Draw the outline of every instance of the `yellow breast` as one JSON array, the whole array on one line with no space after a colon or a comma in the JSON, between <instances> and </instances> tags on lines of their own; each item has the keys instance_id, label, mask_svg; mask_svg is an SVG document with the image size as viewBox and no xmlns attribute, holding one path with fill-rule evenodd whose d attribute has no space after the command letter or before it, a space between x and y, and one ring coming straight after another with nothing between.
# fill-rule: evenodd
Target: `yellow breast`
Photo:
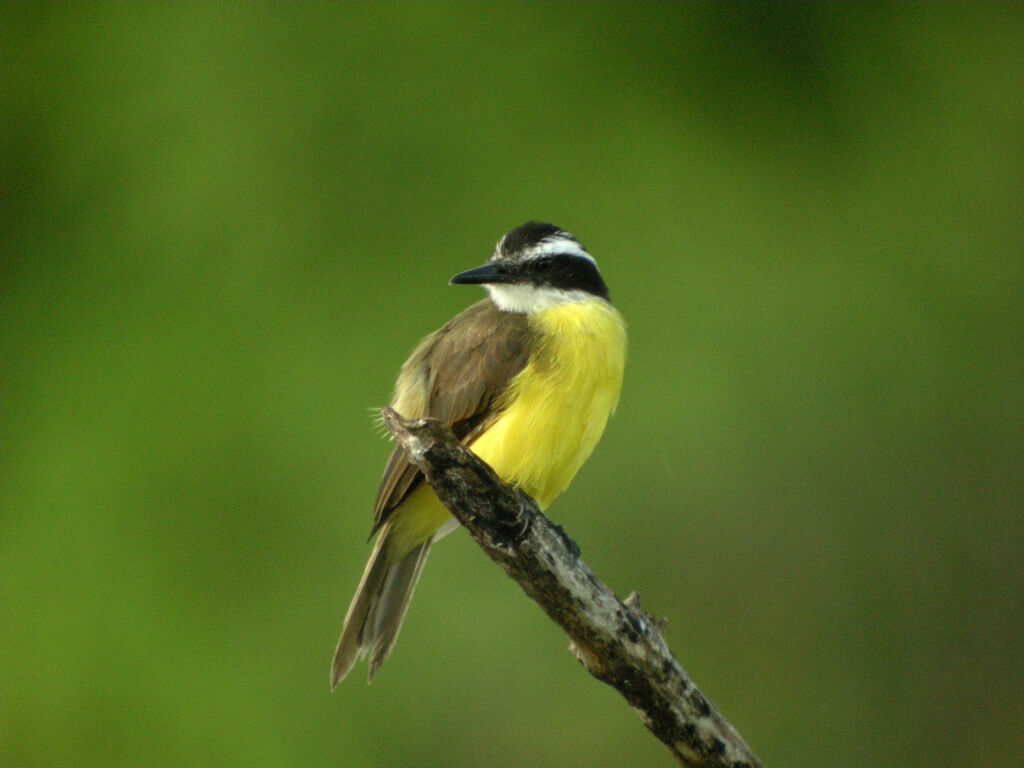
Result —
<instances>
[{"instance_id":1,"label":"yellow breast","mask_svg":"<svg viewBox=\"0 0 1024 768\"><path fill-rule=\"evenodd\" d=\"M518 485L544 509L565 490L595 447L619 399L626 356L625 324L620 314L607 302L596 299L548 308L530 316L529 321L539 347L527 365L513 380L501 404L506 407L501 417L472 444L471 448L505 480Z\"/></svg>"}]
</instances>

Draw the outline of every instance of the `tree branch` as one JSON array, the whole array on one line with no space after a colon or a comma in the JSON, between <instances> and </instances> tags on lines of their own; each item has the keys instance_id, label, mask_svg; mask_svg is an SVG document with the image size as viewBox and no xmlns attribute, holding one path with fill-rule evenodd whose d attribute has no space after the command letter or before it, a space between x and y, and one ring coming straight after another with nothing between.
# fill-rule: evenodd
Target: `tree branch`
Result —
<instances>
[{"instance_id":1,"label":"tree branch","mask_svg":"<svg viewBox=\"0 0 1024 768\"><path fill-rule=\"evenodd\" d=\"M526 494L503 483L494 472L459 441L444 425L429 419L406 421L391 408L381 410L388 429L425 476L439 498L479 544L570 637L572 651L592 675L617 689L682 765L694 768L756 768L762 765L735 730L697 688L673 656L664 639L661 625L641 609L635 592L623 602L612 593L580 559L578 547L558 525L551 523Z\"/></svg>"}]
</instances>

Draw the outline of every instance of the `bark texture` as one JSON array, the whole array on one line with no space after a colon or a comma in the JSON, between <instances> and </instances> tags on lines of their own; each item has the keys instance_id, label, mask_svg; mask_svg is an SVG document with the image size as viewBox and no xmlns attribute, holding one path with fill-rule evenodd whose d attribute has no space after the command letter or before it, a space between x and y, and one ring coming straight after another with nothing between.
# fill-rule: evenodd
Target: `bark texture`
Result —
<instances>
[{"instance_id":1,"label":"bark texture","mask_svg":"<svg viewBox=\"0 0 1024 768\"><path fill-rule=\"evenodd\" d=\"M441 423L426 419L407 421L389 407L382 411L388 429L428 480L437 495L481 547L568 634L574 654L592 675L617 689L640 716L650 731L663 742L682 765L698 768L754 768L762 765L738 734L694 684L667 647L660 624L641 609L636 593L620 601L581 560L578 547L562 528L548 520L526 494L505 484Z\"/></svg>"}]
</instances>

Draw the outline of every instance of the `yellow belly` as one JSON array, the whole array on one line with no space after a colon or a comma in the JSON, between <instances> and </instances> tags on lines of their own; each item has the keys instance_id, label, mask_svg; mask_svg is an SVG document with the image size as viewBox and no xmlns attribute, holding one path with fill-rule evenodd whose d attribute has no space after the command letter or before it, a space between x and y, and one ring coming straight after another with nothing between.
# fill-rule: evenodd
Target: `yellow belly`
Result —
<instances>
[{"instance_id":1,"label":"yellow belly","mask_svg":"<svg viewBox=\"0 0 1024 768\"><path fill-rule=\"evenodd\" d=\"M557 306L531 315L529 320L540 346L526 367L516 376L498 406L504 408L503 415L471 444L471 449L507 482L518 485L545 510L568 486L595 447L619 399L626 356L625 326L622 317L607 301L595 300ZM451 518L427 484L412 493L392 519L390 532L396 552L408 552L436 531Z\"/></svg>"},{"instance_id":2,"label":"yellow belly","mask_svg":"<svg viewBox=\"0 0 1024 768\"><path fill-rule=\"evenodd\" d=\"M624 323L618 312L609 304L598 299L554 307L531 315L530 322L540 339L540 347L527 366L514 379L502 404L506 407L501 417L472 444L471 448L505 480L519 486L544 509L565 490L594 449L619 399L625 362L626 343Z\"/></svg>"}]
</instances>

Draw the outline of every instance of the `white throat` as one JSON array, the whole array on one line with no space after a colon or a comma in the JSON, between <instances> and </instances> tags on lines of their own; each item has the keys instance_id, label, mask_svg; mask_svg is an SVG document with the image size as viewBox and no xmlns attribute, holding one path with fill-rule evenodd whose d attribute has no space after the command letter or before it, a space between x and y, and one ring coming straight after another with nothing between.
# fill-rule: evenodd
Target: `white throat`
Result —
<instances>
[{"instance_id":1,"label":"white throat","mask_svg":"<svg viewBox=\"0 0 1024 768\"><path fill-rule=\"evenodd\" d=\"M557 306L585 301L595 298L592 294L582 290L569 290L529 284L489 284L485 286L495 305L502 311L530 314Z\"/></svg>"}]
</instances>

